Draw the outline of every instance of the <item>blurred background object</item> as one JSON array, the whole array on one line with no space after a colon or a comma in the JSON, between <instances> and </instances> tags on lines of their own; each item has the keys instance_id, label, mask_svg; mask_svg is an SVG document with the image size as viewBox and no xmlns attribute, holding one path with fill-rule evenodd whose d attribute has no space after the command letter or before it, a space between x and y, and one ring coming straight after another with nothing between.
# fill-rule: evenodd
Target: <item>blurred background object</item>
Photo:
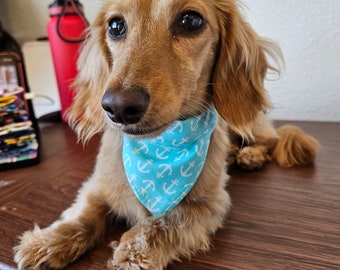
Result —
<instances>
[{"instance_id":1,"label":"blurred background object","mask_svg":"<svg viewBox=\"0 0 340 270\"><path fill-rule=\"evenodd\" d=\"M244 6L244 12L252 25L259 34L276 41L280 44L286 61L286 69L281 79L266 82L267 88L273 104L274 109L271 115L275 119L329 121L340 121L340 111L339 107L340 101L340 22L339 18L340 10L340 1L328 0L321 1L317 0L305 0L297 1L293 0L281 1L263 0L259 1L243 0ZM21 44L26 41L31 41L42 36L46 36L46 24L49 19L47 9L50 0L0 0L0 17L8 30ZM85 14L89 21L92 22L103 0L81 0L85 8Z\"/></svg>"}]
</instances>

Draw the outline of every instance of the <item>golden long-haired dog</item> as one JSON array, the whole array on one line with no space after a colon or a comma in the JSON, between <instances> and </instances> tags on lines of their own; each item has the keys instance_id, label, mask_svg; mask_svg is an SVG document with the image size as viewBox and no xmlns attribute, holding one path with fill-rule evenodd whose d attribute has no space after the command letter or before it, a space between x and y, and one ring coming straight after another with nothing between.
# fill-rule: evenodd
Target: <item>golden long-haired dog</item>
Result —
<instances>
[{"instance_id":1,"label":"golden long-haired dog","mask_svg":"<svg viewBox=\"0 0 340 270\"><path fill-rule=\"evenodd\" d=\"M259 37L243 18L235 0L106 0L90 30L88 39L82 51L78 66L80 71L74 86L77 92L75 102L70 112L70 121L81 138L86 141L96 133L103 132L102 142L93 175L83 185L74 204L61 214L61 218L45 229L36 228L23 234L15 251L15 259L19 269L63 268L74 261L100 241L112 216L124 217L133 227L121 236L120 242L112 242L113 256L108 263L108 269L163 269L169 262L209 248L209 239L222 224L232 203L226 190L226 159L233 160L242 167L249 169L260 168L266 161L273 159L285 167L311 164L315 157L318 142L295 127L287 126L276 132L265 112L270 106L263 84L268 69L275 70L266 60L266 55L278 59L281 51L272 43ZM165 194L172 194L181 193L178 197L167 198ZM165 159L170 159L166 165Z\"/></svg>"}]
</instances>

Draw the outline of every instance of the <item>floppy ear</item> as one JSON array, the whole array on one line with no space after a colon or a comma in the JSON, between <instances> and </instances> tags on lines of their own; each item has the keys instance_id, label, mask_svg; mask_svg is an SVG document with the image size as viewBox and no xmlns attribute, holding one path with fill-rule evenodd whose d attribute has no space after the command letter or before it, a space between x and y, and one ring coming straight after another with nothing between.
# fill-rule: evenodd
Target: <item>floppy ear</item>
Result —
<instances>
[{"instance_id":1,"label":"floppy ear","mask_svg":"<svg viewBox=\"0 0 340 270\"><path fill-rule=\"evenodd\" d=\"M93 136L94 134L102 132L104 128L104 115L101 105L101 101L109 71L108 66L109 58L107 48L105 42L105 33L103 33L101 20L102 16L98 16L98 18L88 30L88 36L81 50L77 65L78 70L78 74L73 84L75 95L74 101L68 112L68 121L71 127L77 132L79 139L81 139L85 142Z\"/></svg>"},{"instance_id":2,"label":"floppy ear","mask_svg":"<svg viewBox=\"0 0 340 270\"><path fill-rule=\"evenodd\" d=\"M235 4L229 3L222 1L216 0L220 33L220 42L219 51L217 54L216 64L213 76L213 97L215 106L220 115L230 124L233 130L243 137L248 139L253 138L250 129L250 125L260 111L265 111L270 106L263 83L268 68L278 71L269 65L264 54L269 54L272 58L280 57L281 53L279 48L274 44L266 40L259 38L250 25L244 21Z\"/></svg>"}]
</instances>

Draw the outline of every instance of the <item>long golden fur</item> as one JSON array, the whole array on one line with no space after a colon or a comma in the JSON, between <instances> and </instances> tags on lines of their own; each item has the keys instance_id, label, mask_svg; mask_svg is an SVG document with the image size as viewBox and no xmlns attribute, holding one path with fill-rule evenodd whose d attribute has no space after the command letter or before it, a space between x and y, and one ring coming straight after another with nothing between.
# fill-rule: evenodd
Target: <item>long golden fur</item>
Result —
<instances>
[{"instance_id":1,"label":"long golden fur","mask_svg":"<svg viewBox=\"0 0 340 270\"><path fill-rule=\"evenodd\" d=\"M221 226L231 205L229 196L225 188L227 180L225 159L234 162L246 169L261 168L266 161L273 159L283 166L307 165L314 162L318 142L295 127L287 126L277 132L265 113L270 106L263 84L268 69L278 71L268 63L267 58L280 59L280 51L274 43L259 37L244 19L235 0L148 0L106 0L95 21L89 29L88 39L78 62L79 74L75 82L76 98L70 113L70 122L84 142L97 133L103 133L102 141L93 175L83 185L74 204L62 213L61 218L43 230L36 226L34 230L25 232L20 238L20 242L15 249L15 259L19 269L63 268L74 261L100 241L112 215L126 218L132 226L130 230L123 234L119 242L112 243L113 255L108 264L108 269L163 269L170 261L190 256L196 252L209 249L210 237ZM213 103L220 116L212 136L205 165L196 185L177 207L163 216L152 216L138 201L128 185L121 158L123 133L135 134L140 137L150 137L162 131L175 120L187 118L202 112ZM145 112L141 118L131 123L112 122L100 105L105 92L116 92L123 99L135 91L136 86L142 87L150 98ZM113 18L125 19L126 27L124 37L112 38L108 33L108 26ZM184 14L194 14L194 19L204 18L202 26L192 25L181 27Z\"/></svg>"}]
</instances>

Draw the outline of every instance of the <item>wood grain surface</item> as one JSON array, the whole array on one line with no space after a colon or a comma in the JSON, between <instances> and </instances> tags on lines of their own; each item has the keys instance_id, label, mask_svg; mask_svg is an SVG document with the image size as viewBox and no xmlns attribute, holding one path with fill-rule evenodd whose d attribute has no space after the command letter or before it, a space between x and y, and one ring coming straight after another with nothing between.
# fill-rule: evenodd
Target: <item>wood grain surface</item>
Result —
<instances>
[{"instance_id":1,"label":"wood grain surface","mask_svg":"<svg viewBox=\"0 0 340 270\"><path fill-rule=\"evenodd\" d=\"M318 139L321 145L314 167L283 169L272 163L267 165L259 171L249 172L234 169L228 188L233 202L233 206L223 229L218 230L213 239L213 244L210 251L204 254L198 254L191 259L169 265L168 270L181 270L194 269L199 270L218 269L290 269L322 270L340 269L340 123L293 122ZM85 146L78 144L75 134L63 123L41 124L42 148L41 164L32 167L0 172L0 270L16 269L13 259L13 247L17 242L17 236L30 229L37 223L44 228L56 219L63 210L69 206L75 197L77 190L85 179L91 174L95 160L99 141L98 136ZM124 222L115 222L107 233L103 242L67 268L69 270L88 269L95 270L103 269L112 252L108 245L111 240L119 240L121 234L128 229ZM279 126L284 122L275 122Z\"/></svg>"}]
</instances>

